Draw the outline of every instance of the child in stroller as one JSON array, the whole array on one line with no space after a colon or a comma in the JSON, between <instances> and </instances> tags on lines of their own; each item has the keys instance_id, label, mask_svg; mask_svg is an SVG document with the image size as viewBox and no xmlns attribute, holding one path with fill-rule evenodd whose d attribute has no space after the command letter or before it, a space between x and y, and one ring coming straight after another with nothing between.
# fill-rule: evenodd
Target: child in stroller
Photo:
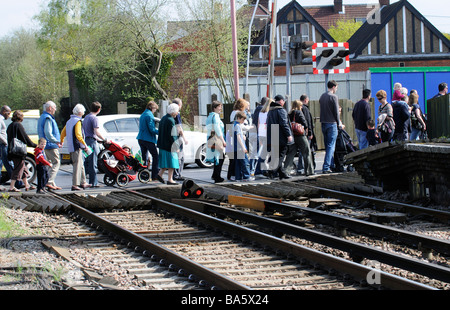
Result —
<instances>
[{"instance_id":1,"label":"child in stroller","mask_svg":"<svg viewBox=\"0 0 450 310\"><path fill-rule=\"evenodd\" d=\"M131 154L127 146L122 147L111 141L104 141L103 144L105 149L98 155L98 166L101 171L105 172L104 183L108 186L112 186L116 184L120 187L126 186L129 182L133 181L137 178L142 183L147 183L151 181L151 172L136 159Z\"/></svg>"}]
</instances>

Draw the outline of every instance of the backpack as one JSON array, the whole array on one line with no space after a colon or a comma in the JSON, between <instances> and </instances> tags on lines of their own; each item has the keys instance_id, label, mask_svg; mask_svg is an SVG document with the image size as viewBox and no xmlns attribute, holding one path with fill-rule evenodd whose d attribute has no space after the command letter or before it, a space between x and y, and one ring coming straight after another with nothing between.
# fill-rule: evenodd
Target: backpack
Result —
<instances>
[{"instance_id":1,"label":"backpack","mask_svg":"<svg viewBox=\"0 0 450 310\"><path fill-rule=\"evenodd\" d=\"M415 111L418 109L416 108L411 111L411 123L412 127L419 130L423 130L423 126L422 124L417 117ZM423 118L423 114L421 110L419 108L420 114Z\"/></svg>"}]
</instances>

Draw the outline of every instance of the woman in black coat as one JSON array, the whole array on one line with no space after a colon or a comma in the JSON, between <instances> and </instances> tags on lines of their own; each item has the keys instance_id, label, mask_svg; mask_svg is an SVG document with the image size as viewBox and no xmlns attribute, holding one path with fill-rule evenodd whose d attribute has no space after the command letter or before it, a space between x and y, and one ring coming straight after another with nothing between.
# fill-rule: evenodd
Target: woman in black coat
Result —
<instances>
[{"instance_id":1,"label":"woman in black coat","mask_svg":"<svg viewBox=\"0 0 450 310\"><path fill-rule=\"evenodd\" d=\"M35 187L30 185L27 179L29 171L25 164L25 160L26 156L21 156L15 155L10 152L10 148L13 144L13 139L16 138L21 141L25 143L27 146L35 148L37 145L33 142L31 140L27 134L22 124L24 116L22 111L15 111L12 117L12 123L8 126L7 130L8 142L9 149L8 150L8 160L13 160L14 168L12 172L10 185L9 192L21 192L15 186L16 181L22 179L25 186L26 191L36 189Z\"/></svg>"},{"instance_id":2,"label":"woman in black coat","mask_svg":"<svg viewBox=\"0 0 450 310\"><path fill-rule=\"evenodd\" d=\"M290 172L293 166L294 158L298 151L301 151L299 156L303 158L304 168L305 172L303 173L307 176L314 174L314 170L311 151L307 136L308 134L308 123L302 111L302 102L299 100L294 100L292 104L291 110L289 114L289 118L290 122L294 122L299 123L304 126L305 132L303 135L294 135L294 145L290 147L285 162L284 167L288 174ZM297 174L301 173L298 169ZM301 158L299 158L300 163Z\"/></svg>"},{"instance_id":3,"label":"woman in black coat","mask_svg":"<svg viewBox=\"0 0 450 310\"><path fill-rule=\"evenodd\" d=\"M175 119L179 113L179 108L178 104L170 104L167 109L167 114L161 119L159 124L157 146L159 149L159 153L158 162L160 170L157 176L156 175L157 180L164 184L164 180L162 177L165 171L168 170L168 178L167 185L178 185L178 183L173 180L174 171L179 168L178 154L180 150L179 147L178 134L175 122Z\"/></svg>"}]
</instances>

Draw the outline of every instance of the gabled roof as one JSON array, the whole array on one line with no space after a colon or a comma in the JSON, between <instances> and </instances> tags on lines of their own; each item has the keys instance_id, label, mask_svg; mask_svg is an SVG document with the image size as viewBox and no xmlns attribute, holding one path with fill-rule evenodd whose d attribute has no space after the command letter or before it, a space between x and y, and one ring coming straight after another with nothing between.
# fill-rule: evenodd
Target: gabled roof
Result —
<instances>
[{"instance_id":1,"label":"gabled roof","mask_svg":"<svg viewBox=\"0 0 450 310\"><path fill-rule=\"evenodd\" d=\"M324 39L330 42L334 42L335 41L331 36L322 26L315 18L313 18L309 12L295 0L293 0L281 9L279 11L277 15L277 26L281 24L286 24L290 22L287 18L289 13L297 10L304 16L304 20L309 23L313 25L322 35Z\"/></svg>"},{"instance_id":2,"label":"gabled roof","mask_svg":"<svg viewBox=\"0 0 450 310\"><path fill-rule=\"evenodd\" d=\"M429 29L435 36L441 40L444 46L450 49L450 41L437 29L413 6L406 0L401 0L397 2L381 8L380 23L367 21L357 31L348 41L351 53L356 57L362 53L362 52L368 45L385 27L398 13L405 6L416 18L424 23L425 27Z\"/></svg>"},{"instance_id":3,"label":"gabled roof","mask_svg":"<svg viewBox=\"0 0 450 310\"><path fill-rule=\"evenodd\" d=\"M293 0L279 10L277 14L277 26L284 24L292 23L305 22L312 24L316 29L322 36L324 40L328 40L330 42L335 42L331 35L314 19L296 0ZM264 41L269 39L270 34L268 31L265 35L261 34L255 41L256 44L262 44ZM288 16L292 11L295 14L294 21L288 21ZM300 21L296 13L297 11L300 12L303 17ZM256 52L258 48L254 47L250 50L252 54Z\"/></svg>"},{"instance_id":4,"label":"gabled roof","mask_svg":"<svg viewBox=\"0 0 450 310\"><path fill-rule=\"evenodd\" d=\"M320 24L327 30L328 30L340 20L346 20L365 19L367 16L373 9L370 5L366 4L353 4L347 5L347 3L344 7L344 12L340 12L336 11L335 6L331 5L327 6L306 6L304 7L316 21Z\"/></svg>"}]
</instances>

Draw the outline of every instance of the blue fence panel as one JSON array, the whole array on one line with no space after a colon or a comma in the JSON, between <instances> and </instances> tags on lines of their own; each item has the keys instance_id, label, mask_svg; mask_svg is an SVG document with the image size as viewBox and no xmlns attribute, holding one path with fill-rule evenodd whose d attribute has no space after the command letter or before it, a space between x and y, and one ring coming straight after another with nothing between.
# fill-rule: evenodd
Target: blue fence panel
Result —
<instances>
[{"instance_id":1,"label":"blue fence panel","mask_svg":"<svg viewBox=\"0 0 450 310\"><path fill-rule=\"evenodd\" d=\"M438 92L438 85L443 82L450 83L450 72L446 72L442 71L444 72L427 72L426 75L426 83L427 99L430 99L434 97Z\"/></svg>"},{"instance_id":2,"label":"blue fence panel","mask_svg":"<svg viewBox=\"0 0 450 310\"><path fill-rule=\"evenodd\" d=\"M425 105L426 101L425 94L425 79L424 72L401 72L393 73L393 83L399 82L404 87L408 89L408 92L413 89L417 90L419 97L419 104L422 111L425 111Z\"/></svg>"},{"instance_id":3,"label":"blue fence panel","mask_svg":"<svg viewBox=\"0 0 450 310\"><path fill-rule=\"evenodd\" d=\"M388 102L392 101L394 83L399 82L410 91L412 89L417 89L419 96L419 103L421 108L424 113L427 113L427 100L433 98L438 92L438 85L443 82L450 83L450 67L417 67L415 68L371 68L371 78L373 97L378 90L382 89L386 91L388 96ZM378 117L378 111L379 103L375 98L375 103L376 109L375 113Z\"/></svg>"}]
</instances>

